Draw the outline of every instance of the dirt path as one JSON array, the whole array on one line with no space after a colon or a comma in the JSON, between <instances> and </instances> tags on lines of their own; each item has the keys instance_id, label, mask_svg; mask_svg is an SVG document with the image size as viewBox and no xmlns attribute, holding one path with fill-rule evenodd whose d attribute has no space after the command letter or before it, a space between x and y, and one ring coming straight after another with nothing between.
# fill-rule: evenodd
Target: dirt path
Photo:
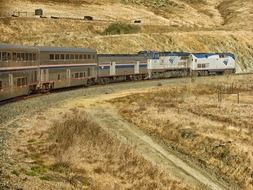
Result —
<instances>
[{"instance_id":1,"label":"dirt path","mask_svg":"<svg viewBox=\"0 0 253 190\"><path fill-rule=\"evenodd\" d=\"M109 105L105 104L94 107L94 106L87 110L95 119L98 124L107 129L113 132L120 138L125 142L130 144L136 148L146 159L158 165L166 171L167 171L176 178L181 180L187 184L194 184L201 187L205 189L213 189L218 190L227 189L231 189L228 185L223 182L215 180L205 172L198 168L191 166L174 154L165 149L165 148L154 141L151 138L136 127L126 121L120 116L116 113L118 112Z\"/></svg>"}]
</instances>

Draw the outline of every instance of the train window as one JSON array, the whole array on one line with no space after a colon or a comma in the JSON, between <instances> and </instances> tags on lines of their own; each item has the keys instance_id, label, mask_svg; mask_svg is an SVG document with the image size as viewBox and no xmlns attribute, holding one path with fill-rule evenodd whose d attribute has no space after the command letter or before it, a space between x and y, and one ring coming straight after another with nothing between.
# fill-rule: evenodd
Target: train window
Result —
<instances>
[{"instance_id":1,"label":"train window","mask_svg":"<svg viewBox=\"0 0 253 190\"><path fill-rule=\"evenodd\" d=\"M31 58L33 58L31 53L29 53L29 57L28 60L30 61L34 60Z\"/></svg>"},{"instance_id":2,"label":"train window","mask_svg":"<svg viewBox=\"0 0 253 190\"><path fill-rule=\"evenodd\" d=\"M88 69L88 76L92 75L91 74L91 71L89 67Z\"/></svg>"},{"instance_id":3,"label":"train window","mask_svg":"<svg viewBox=\"0 0 253 190\"><path fill-rule=\"evenodd\" d=\"M202 68L202 64L197 64L197 68Z\"/></svg>"},{"instance_id":4,"label":"train window","mask_svg":"<svg viewBox=\"0 0 253 190\"><path fill-rule=\"evenodd\" d=\"M93 59L95 59L95 55L93 55Z\"/></svg>"},{"instance_id":5,"label":"train window","mask_svg":"<svg viewBox=\"0 0 253 190\"><path fill-rule=\"evenodd\" d=\"M54 60L54 54L50 54L49 56L50 60Z\"/></svg>"},{"instance_id":6,"label":"train window","mask_svg":"<svg viewBox=\"0 0 253 190\"><path fill-rule=\"evenodd\" d=\"M86 74L86 73L84 72L83 74L85 78Z\"/></svg>"},{"instance_id":7,"label":"train window","mask_svg":"<svg viewBox=\"0 0 253 190\"><path fill-rule=\"evenodd\" d=\"M12 53L12 58L15 62L17 58L17 53Z\"/></svg>"},{"instance_id":8,"label":"train window","mask_svg":"<svg viewBox=\"0 0 253 190\"><path fill-rule=\"evenodd\" d=\"M76 73L75 74L75 78L78 78L78 75L80 74Z\"/></svg>"},{"instance_id":9,"label":"train window","mask_svg":"<svg viewBox=\"0 0 253 190\"><path fill-rule=\"evenodd\" d=\"M2 52L0 52L0 60L2 60Z\"/></svg>"},{"instance_id":10,"label":"train window","mask_svg":"<svg viewBox=\"0 0 253 190\"><path fill-rule=\"evenodd\" d=\"M91 57L91 55L88 55L88 59L92 58Z\"/></svg>"},{"instance_id":11,"label":"train window","mask_svg":"<svg viewBox=\"0 0 253 190\"><path fill-rule=\"evenodd\" d=\"M65 57L64 54L61 54L60 59L63 60L64 60Z\"/></svg>"},{"instance_id":12,"label":"train window","mask_svg":"<svg viewBox=\"0 0 253 190\"><path fill-rule=\"evenodd\" d=\"M83 73L80 73L80 78L83 78Z\"/></svg>"},{"instance_id":13,"label":"train window","mask_svg":"<svg viewBox=\"0 0 253 190\"><path fill-rule=\"evenodd\" d=\"M29 55L28 53L25 53L25 60L28 61Z\"/></svg>"},{"instance_id":14,"label":"train window","mask_svg":"<svg viewBox=\"0 0 253 190\"><path fill-rule=\"evenodd\" d=\"M37 60L37 55L35 54L33 54L33 59L34 61Z\"/></svg>"},{"instance_id":15,"label":"train window","mask_svg":"<svg viewBox=\"0 0 253 190\"><path fill-rule=\"evenodd\" d=\"M72 60L74 60L74 55L72 53L70 56L71 61Z\"/></svg>"},{"instance_id":16,"label":"train window","mask_svg":"<svg viewBox=\"0 0 253 190\"><path fill-rule=\"evenodd\" d=\"M62 79L61 78L60 74L58 74L58 80Z\"/></svg>"},{"instance_id":17,"label":"train window","mask_svg":"<svg viewBox=\"0 0 253 190\"><path fill-rule=\"evenodd\" d=\"M0 83L0 91L3 87L3 85L1 80Z\"/></svg>"},{"instance_id":18,"label":"train window","mask_svg":"<svg viewBox=\"0 0 253 190\"><path fill-rule=\"evenodd\" d=\"M83 59L83 55L79 55L79 59L82 60Z\"/></svg>"},{"instance_id":19,"label":"train window","mask_svg":"<svg viewBox=\"0 0 253 190\"><path fill-rule=\"evenodd\" d=\"M24 61L25 55L24 53L21 53L21 61Z\"/></svg>"},{"instance_id":20,"label":"train window","mask_svg":"<svg viewBox=\"0 0 253 190\"><path fill-rule=\"evenodd\" d=\"M3 61L7 61L8 59L8 53L7 52L3 52L2 55L2 59Z\"/></svg>"},{"instance_id":21,"label":"train window","mask_svg":"<svg viewBox=\"0 0 253 190\"><path fill-rule=\"evenodd\" d=\"M84 59L87 59L87 55L84 54Z\"/></svg>"},{"instance_id":22,"label":"train window","mask_svg":"<svg viewBox=\"0 0 253 190\"><path fill-rule=\"evenodd\" d=\"M66 54L66 59L68 60L70 58L69 54Z\"/></svg>"},{"instance_id":23,"label":"train window","mask_svg":"<svg viewBox=\"0 0 253 190\"><path fill-rule=\"evenodd\" d=\"M17 61L20 61L21 59L21 53L17 53Z\"/></svg>"},{"instance_id":24,"label":"train window","mask_svg":"<svg viewBox=\"0 0 253 190\"><path fill-rule=\"evenodd\" d=\"M59 54L55 54L55 60L59 60L60 59L60 55Z\"/></svg>"},{"instance_id":25,"label":"train window","mask_svg":"<svg viewBox=\"0 0 253 190\"><path fill-rule=\"evenodd\" d=\"M78 60L78 55L76 53L75 58L75 60Z\"/></svg>"},{"instance_id":26,"label":"train window","mask_svg":"<svg viewBox=\"0 0 253 190\"><path fill-rule=\"evenodd\" d=\"M196 64L197 63L197 59L195 59Z\"/></svg>"}]
</instances>

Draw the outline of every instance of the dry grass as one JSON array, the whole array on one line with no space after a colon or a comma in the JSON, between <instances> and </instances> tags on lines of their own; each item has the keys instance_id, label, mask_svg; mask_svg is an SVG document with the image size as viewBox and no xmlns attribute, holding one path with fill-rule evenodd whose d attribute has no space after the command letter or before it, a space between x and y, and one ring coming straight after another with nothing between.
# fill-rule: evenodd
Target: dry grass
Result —
<instances>
[{"instance_id":1,"label":"dry grass","mask_svg":"<svg viewBox=\"0 0 253 190\"><path fill-rule=\"evenodd\" d=\"M253 180L252 176L253 172L253 143L252 139L253 129L252 108L253 110L252 92L247 92L241 93L241 104L236 104L236 97L226 95L223 101L220 105L217 100L216 85L211 81L205 81L205 83L195 83L184 85L179 85L176 87L161 87L157 90L142 94L138 94L116 99L109 101L117 106L122 116L151 135L164 142L172 149L176 150L195 162L212 171L223 178L228 181L234 181L240 185L243 189L249 190L253 188ZM250 80L249 78L244 78L244 82Z\"/></svg>"},{"instance_id":2,"label":"dry grass","mask_svg":"<svg viewBox=\"0 0 253 190\"><path fill-rule=\"evenodd\" d=\"M51 144L47 154L50 154L50 163L45 160L43 161L52 171L60 173L64 176L67 183L74 185L75 189L80 189L85 184L90 189L158 189L187 189L185 186L176 181L171 179L162 171L154 165L146 160L135 152L134 149L120 142L116 137L112 136L109 132L102 129L97 124L92 122L92 118L84 112L78 113L80 112L74 110L75 114L66 116L63 122L56 122L50 130L48 139Z\"/></svg>"}]
</instances>

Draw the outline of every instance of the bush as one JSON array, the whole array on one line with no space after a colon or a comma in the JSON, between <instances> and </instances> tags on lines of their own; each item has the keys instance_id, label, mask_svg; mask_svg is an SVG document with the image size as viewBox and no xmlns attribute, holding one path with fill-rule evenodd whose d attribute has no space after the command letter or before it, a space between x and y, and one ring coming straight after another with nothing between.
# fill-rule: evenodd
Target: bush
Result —
<instances>
[{"instance_id":1,"label":"bush","mask_svg":"<svg viewBox=\"0 0 253 190\"><path fill-rule=\"evenodd\" d=\"M105 29L103 33L106 35L110 35L123 34L127 34L138 33L140 31L140 27L138 26L124 23L116 22L111 24Z\"/></svg>"}]
</instances>

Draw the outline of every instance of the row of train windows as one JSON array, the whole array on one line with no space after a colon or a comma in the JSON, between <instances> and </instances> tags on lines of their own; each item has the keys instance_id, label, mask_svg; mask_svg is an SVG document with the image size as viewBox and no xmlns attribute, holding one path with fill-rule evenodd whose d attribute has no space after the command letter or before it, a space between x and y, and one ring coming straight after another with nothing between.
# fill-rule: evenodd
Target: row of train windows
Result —
<instances>
[{"instance_id":1,"label":"row of train windows","mask_svg":"<svg viewBox=\"0 0 253 190\"><path fill-rule=\"evenodd\" d=\"M50 54L49 57L50 60L78 60L91 59L95 59L95 55L85 54Z\"/></svg>"},{"instance_id":2,"label":"row of train windows","mask_svg":"<svg viewBox=\"0 0 253 190\"><path fill-rule=\"evenodd\" d=\"M24 86L28 84L27 77L23 77L25 78L18 78L16 82L16 86L21 87L19 86ZM3 89L3 83L4 82L0 81L0 90Z\"/></svg>"},{"instance_id":3,"label":"row of train windows","mask_svg":"<svg viewBox=\"0 0 253 190\"><path fill-rule=\"evenodd\" d=\"M81 72L79 73L75 73L73 76L72 74L72 78L82 78L86 77L86 72ZM88 70L87 75L88 77L91 76L91 71L89 67Z\"/></svg>"},{"instance_id":4,"label":"row of train windows","mask_svg":"<svg viewBox=\"0 0 253 190\"><path fill-rule=\"evenodd\" d=\"M18 78L17 81L17 86L24 86L28 84L26 76L25 78Z\"/></svg>"},{"instance_id":5,"label":"row of train windows","mask_svg":"<svg viewBox=\"0 0 253 190\"><path fill-rule=\"evenodd\" d=\"M0 52L0 60L3 61L7 61L11 60L16 61L35 61L37 59L37 55L33 53L21 53L13 52L15 53L5 52Z\"/></svg>"},{"instance_id":6,"label":"row of train windows","mask_svg":"<svg viewBox=\"0 0 253 190\"><path fill-rule=\"evenodd\" d=\"M207 64L197 64L197 68L206 68L207 66Z\"/></svg>"},{"instance_id":7,"label":"row of train windows","mask_svg":"<svg viewBox=\"0 0 253 190\"><path fill-rule=\"evenodd\" d=\"M82 78L86 77L86 73L84 72L80 73L75 73L74 78Z\"/></svg>"}]
</instances>

